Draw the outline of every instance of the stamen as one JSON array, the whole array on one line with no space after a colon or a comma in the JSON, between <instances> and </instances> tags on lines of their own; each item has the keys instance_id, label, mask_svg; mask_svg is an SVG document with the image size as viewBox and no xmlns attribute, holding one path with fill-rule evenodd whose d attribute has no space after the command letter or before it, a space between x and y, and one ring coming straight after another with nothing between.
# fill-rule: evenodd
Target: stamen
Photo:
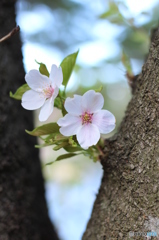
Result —
<instances>
[{"instance_id":1,"label":"stamen","mask_svg":"<svg viewBox=\"0 0 159 240\"><path fill-rule=\"evenodd\" d=\"M82 120L82 125L92 123L92 121L93 113L90 113L86 112L80 116Z\"/></svg>"},{"instance_id":2,"label":"stamen","mask_svg":"<svg viewBox=\"0 0 159 240\"><path fill-rule=\"evenodd\" d=\"M52 96L54 92L54 90L51 85L49 86L48 86L43 90L44 94L47 99L52 97Z\"/></svg>"}]
</instances>

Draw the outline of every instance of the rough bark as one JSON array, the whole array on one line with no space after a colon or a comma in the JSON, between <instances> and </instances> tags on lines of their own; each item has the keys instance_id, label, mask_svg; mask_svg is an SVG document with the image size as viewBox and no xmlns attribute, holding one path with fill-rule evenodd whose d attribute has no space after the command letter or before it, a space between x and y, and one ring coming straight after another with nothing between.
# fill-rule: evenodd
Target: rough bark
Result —
<instances>
[{"instance_id":1,"label":"rough bark","mask_svg":"<svg viewBox=\"0 0 159 240\"><path fill-rule=\"evenodd\" d=\"M56 240L57 238L47 214L47 209L44 194L44 184L42 176L38 152L34 147L36 143L34 138L29 137L25 132L24 129L33 129L33 120L32 113L22 109L19 102L9 98L9 92L10 90L14 92L18 87L24 83L24 71L22 62L21 45L18 33L17 35L0 44L0 240ZM11 0L0 0L0 38L7 34L11 29L15 27L15 20L14 5L15 1Z\"/></svg>"},{"instance_id":2,"label":"rough bark","mask_svg":"<svg viewBox=\"0 0 159 240\"><path fill-rule=\"evenodd\" d=\"M105 156L102 160L104 175L101 187L95 203L91 219L88 224L87 229L82 240L129 239L129 232L132 231L136 233L146 233L152 231L156 231L158 237L153 237L153 239L159 239L159 30L157 30L153 36L148 57L142 69L142 72L137 79L135 92L128 106L125 117L117 134L114 138L106 142L104 150ZM136 239L145 239L141 236Z\"/></svg>"}]
</instances>

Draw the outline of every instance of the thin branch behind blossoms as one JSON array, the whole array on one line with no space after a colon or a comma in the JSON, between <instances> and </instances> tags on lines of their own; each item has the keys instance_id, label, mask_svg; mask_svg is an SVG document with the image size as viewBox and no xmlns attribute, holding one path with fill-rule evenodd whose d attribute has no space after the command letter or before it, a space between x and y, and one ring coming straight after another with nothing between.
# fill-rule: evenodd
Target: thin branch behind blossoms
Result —
<instances>
[{"instance_id":1,"label":"thin branch behind blossoms","mask_svg":"<svg viewBox=\"0 0 159 240\"><path fill-rule=\"evenodd\" d=\"M0 43L8 39L20 31L20 27L18 26L17 26L16 27L12 29L9 33L0 39Z\"/></svg>"}]
</instances>

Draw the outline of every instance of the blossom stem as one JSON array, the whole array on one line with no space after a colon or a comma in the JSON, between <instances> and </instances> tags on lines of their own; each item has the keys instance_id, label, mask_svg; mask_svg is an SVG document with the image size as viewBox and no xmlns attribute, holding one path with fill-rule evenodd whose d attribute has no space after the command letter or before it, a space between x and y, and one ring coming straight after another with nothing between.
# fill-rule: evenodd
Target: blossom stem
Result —
<instances>
[{"instance_id":1,"label":"blossom stem","mask_svg":"<svg viewBox=\"0 0 159 240\"><path fill-rule=\"evenodd\" d=\"M97 143L96 148L100 154L100 155L104 156L104 154L99 145Z\"/></svg>"}]
</instances>

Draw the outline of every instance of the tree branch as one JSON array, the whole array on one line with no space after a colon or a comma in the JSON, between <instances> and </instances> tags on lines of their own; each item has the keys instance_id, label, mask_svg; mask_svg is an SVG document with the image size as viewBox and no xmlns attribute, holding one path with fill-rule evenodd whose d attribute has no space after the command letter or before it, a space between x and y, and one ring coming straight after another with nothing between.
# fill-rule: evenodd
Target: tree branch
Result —
<instances>
[{"instance_id":1,"label":"tree branch","mask_svg":"<svg viewBox=\"0 0 159 240\"><path fill-rule=\"evenodd\" d=\"M9 91L12 90L14 91L23 83L25 74L23 66L21 48L21 43L18 33L9 43L5 40L14 35L18 31L19 27L12 29L12 31L1 40L5 41L0 46L0 94L1 98L0 105L0 240L20 240L24 239L33 240L58 240L58 238L48 216L48 212L46 204L44 185L38 151L33 147L36 143L36 139L31 138L24 132L24 128L33 129L33 117L31 113L28 113L21 108L20 103L9 98ZM0 1L0 25L1 33L4 37L5 32L9 32L9 29L15 26L15 1L11 0Z\"/></svg>"},{"instance_id":2,"label":"tree branch","mask_svg":"<svg viewBox=\"0 0 159 240\"><path fill-rule=\"evenodd\" d=\"M8 39L20 31L20 27L18 26L17 26L16 27L12 29L9 33L0 39L0 43Z\"/></svg>"},{"instance_id":3,"label":"tree branch","mask_svg":"<svg viewBox=\"0 0 159 240\"><path fill-rule=\"evenodd\" d=\"M129 104L123 121L117 134L108 142L103 151L107 154L102 159L102 163L104 170L104 175L101 187L95 203L91 219L88 224L87 229L83 237L84 240L94 239L101 240L112 238L113 239L129 239L129 231L138 232L145 232L156 231L159 238L159 189L158 185L159 179L159 151L158 147L159 143L159 31L157 29L153 37L150 48L149 55L142 69L142 72L136 80L136 85L133 97ZM142 237L137 239L144 239Z\"/></svg>"}]
</instances>

